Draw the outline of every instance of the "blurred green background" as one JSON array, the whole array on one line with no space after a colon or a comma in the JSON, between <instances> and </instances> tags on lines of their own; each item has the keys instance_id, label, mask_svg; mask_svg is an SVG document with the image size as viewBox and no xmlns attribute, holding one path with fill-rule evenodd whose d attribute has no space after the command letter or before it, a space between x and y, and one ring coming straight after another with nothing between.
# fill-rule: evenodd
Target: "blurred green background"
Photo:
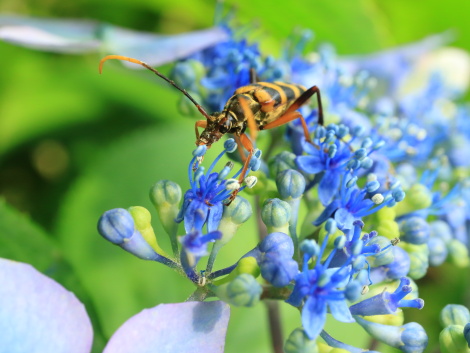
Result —
<instances>
[{"instance_id":1,"label":"blurred green background","mask_svg":"<svg viewBox=\"0 0 470 353\"><path fill-rule=\"evenodd\" d=\"M95 350L99 351L105 341L124 321L144 308L163 303L183 301L193 290L191 284L163 266L139 260L103 240L96 231L97 220L104 211L112 208L139 205L153 209L147 196L149 187L158 179L170 179L187 188L186 169L194 143L194 119L182 116L177 109L180 94L147 72L126 69L118 63L108 64L103 75L98 75L99 54L65 55L39 52L0 42L0 198L5 201L0 202L0 256L30 263L76 293L85 304L94 321L96 337ZM364 54L415 41L452 28L457 35L453 45L470 50L470 28L467 24L470 1L407 0L324 0L270 1L252 0L247 2L226 1L226 8L234 7L236 22L255 24L257 29L251 34L251 40L259 42L263 53L279 55L284 40L296 28L310 28L316 33L314 44L332 42L340 54ZM104 0L100 1L4 0L0 3L0 12L44 17L93 19L132 29L171 34L206 28L213 24L215 2L206 0ZM437 313L448 302L463 302L469 279L466 273L449 266L431 272L429 278L423 281L421 295L426 301L425 311L416 318L407 313L407 318L419 320L430 332L431 344L435 344L438 332ZM225 352L267 352L270 343L262 304L253 309L233 309ZM216 267L232 263L258 242L254 224L249 222L219 256ZM367 340L359 328L342 325L342 338L352 345L367 346ZM286 334L301 324L299 314L294 308L283 305ZM162 229L155 220L154 226L163 246L169 248ZM445 286L454 286L455 291L438 291ZM170 64L161 70L169 73Z\"/></svg>"}]
</instances>

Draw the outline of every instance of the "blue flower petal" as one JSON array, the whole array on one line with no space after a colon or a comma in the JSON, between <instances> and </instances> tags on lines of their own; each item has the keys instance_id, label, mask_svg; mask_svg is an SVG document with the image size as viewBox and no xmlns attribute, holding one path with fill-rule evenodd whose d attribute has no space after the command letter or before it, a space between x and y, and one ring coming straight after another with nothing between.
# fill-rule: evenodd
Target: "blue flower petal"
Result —
<instances>
[{"instance_id":1,"label":"blue flower petal","mask_svg":"<svg viewBox=\"0 0 470 353\"><path fill-rule=\"evenodd\" d=\"M1 335L0 352L53 352L86 353L90 352L93 338L92 326L84 307L78 300L73 293L69 292L56 282L40 273L30 265L0 258L0 329Z\"/></svg>"},{"instance_id":2,"label":"blue flower petal","mask_svg":"<svg viewBox=\"0 0 470 353\"><path fill-rule=\"evenodd\" d=\"M299 169L307 173L312 174L316 174L325 170L325 165L318 154L316 154L312 156L300 156L295 159L296 164Z\"/></svg>"},{"instance_id":3,"label":"blue flower petal","mask_svg":"<svg viewBox=\"0 0 470 353\"><path fill-rule=\"evenodd\" d=\"M326 320L326 314L327 312L326 303L323 299L314 296L310 296L307 300L302 311L302 324L305 331L308 337L312 340L316 338L319 335L323 328Z\"/></svg>"},{"instance_id":4,"label":"blue flower petal","mask_svg":"<svg viewBox=\"0 0 470 353\"><path fill-rule=\"evenodd\" d=\"M346 300L329 300L328 303L329 308L331 313L336 320L349 323L355 322L350 312L348 305L347 306Z\"/></svg>"},{"instance_id":5,"label":"blue flower petal","mask_svg":"<svg viewBox=\"0 0 470 353\"><path fill-rule=\"evenodd\" d=\"M223 204L219 202L219 203L216 204L210 207L207 222L207 228L208 232L211 232L217 230L223 214Z\"/></svg>"},{"instance_id":6,"label":"blue flower petal","mask_svg":"<svg viewBox=\"0 0 470 353\"><path fill-rule=\"evenodd\" d=\"M190 233L194 229L200 230L202 228L201 219L203 223L206 219L209 211L209 206L203 202L196 199L193 199L189 204L184 214L184 225L186 233Z\"/></svg>"},{"instance_id":7,"label":"blue flower petal","mask_svg":"<svg viewBox=\"0 0 470 353\"><path fill-rule=\"evenodd\" d=\"M339 229L343 230L344 229L352 229L353 227L353 222L357 219L345 208L339 208L336 212L334 218L336 221Z\"/></svg>"},{"instance_id":8,"label":"blue flower petal","mask_svg":"<svg viewBox=\"0 0 470 353\"><path fill-rule=\"evenodd\" d=\"M326 205L330 203L332 199L338 192L340 185L341 178L340 177L340 170L327 170L323 176L319 184L318 191L318 195L320 200L323 205Z\"/></svg>"},{"instance_id":9,"label":"blue flower petal","mask_svg":"<svg viewBox=\"0 0 470 353\"><path fill-rule=\"evenodd\" d=\"M313 225L318 226L320 225L332 216L335 211L337 210L340 205L340 203L338 200L334 200L332 203L327 206L326 207L320 215L313 223Z\"/></svg>"},{"instance_id":10,"label":"blue flower petal","mask_svg":"<svg viewBox=\"0 0 470 353\"><path fill-rule=\"evenodd\" d=\"M103 353L143 353L154 352L177 353L183 352L206 353L223 353L228 322L230 314L230 309L228 305L220 301L211 302L189 302L174 304L162 304L150 309L146 309L126 321L112 336Z\"/></svg>"}]
</instances>

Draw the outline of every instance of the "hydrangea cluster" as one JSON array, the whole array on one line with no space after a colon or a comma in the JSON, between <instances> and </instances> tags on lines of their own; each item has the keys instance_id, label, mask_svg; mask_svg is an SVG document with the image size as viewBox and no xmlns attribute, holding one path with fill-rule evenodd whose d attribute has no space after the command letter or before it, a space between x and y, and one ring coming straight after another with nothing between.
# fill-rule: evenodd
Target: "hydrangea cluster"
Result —
<instances>
[{"instance_id":1,"label":"hydrangea cluster","mask_svg":"<svg viewBox=\"0 0 470 353\"><path fill-rule=\"evenodd\" d=\"M295 39L280 60L262 56L257 47L244 40L236 40L233 34L230 40L203 51L176 65L173 73L176 80L210 109L220 110L236 88L249 83L250 70L254 69L264 82L282 80L320 87L325 107L326 125L317 125L318 107L309 105L301 108L307 122L312 142L306 141L298 120L286 125L284 140L273 138L267 148L267 159L257 152L251 162L243 186L237 179L241 171L227 179L235 163L229 161L216 173L221 157L227 153L237 159L236 144L231 138L226 141L222 152L205 171L202 160L206 149L199 145L188 166L189 186L183 197L179 186L169 181L160 181L152 189L151 198L173 244L173 256L166 255L153 240L146 248L127 240L142 232L134 208L110 210L99 221L99 230L103 236L139 257L163 263L183 273L198 286L191 299L202 300L214 296L232 305L249 307L264 299L276 299L299 308L301 327L293 331L283 346L286 352L327 350L327 346L352 352L364 351L339 340L324 330L327 313L342 322L359 324L374 339L406 352L423 352L429 339L422 326L416 322L404 323L401 311L405 308L423 309L424 304L414 280L424 277L429 266L438 266L447 260L458 266L468 266L468 203L470 199L467 181L456 170L467 164L459 150L470 142L467 108L455 105L456 91L436 73L431 73L422 87L403 95L404 81L413 63L406 50L387 53L383 60L400 60L404 65L393 67L385 76L394 80L376 76L370 59L342 61L330 46L321 47L318 52L307 56L301 55L307 34ZM214 269L214 261L221 247L229 245L240 226L251 216L260 218L259 244L240 256L240 260L226 268ZM461 324L458 330L468 340L469 326ZM180 222L184 224L184 235L175 225ZM205 266L201 266L201 258L209 256ZM397 319L389 319L390 314L397 315Z\"/></svg>"},{"instance_id":2,"label":"hydrangea cluster","mask_svg":"<svg viewBox=\"0 0 470 353\"><path fill-rule=\"evenodd\" d=\"M321 46L316 52L304 54L305 44L312 36L308 31L293 36L279 59L263 55L255 45L224 25L207 33L224 33L218 44L195 53L175 65L172 77L209 111L220 111L237 88L249 84L254 71L260 82L290 82L320 88L326 124L318 124L319 107L312 102L299 108L307 123L308 140L298 119L274 130L270 138L264 138L263 152L256 145L247 166L235 164L247 158L238 143L240 135L215 144L212 148L222 150L214 160L208 161L204 144L187 154L188 183L183 187L170 180L159 180L150 189L150 198L171 244L171 252L162 248L152 227L151 212L143 207L115 208L104 213L98 221L98 232L107 240L141 259L159 262L186 277L196 288L186 303L164 305L139 314L120 329L105 351L116 352L127 344L134 348L145 340L130 340L129 336L166 340L177 331L180 342L169 342L182 351L189 351L196 342L208 352L221 352L228 320L228 305L250 307L267 299L272 332L281 332L282 321L276 308L281 302L299 309L299 325L282 344L285 352L377 352L375 346L356 348L325 329L328 313L336 320L362 327L373 340L408 353L422 353L428 345L428 335L418 322L405 323L402 309L422 309L424 305L414 281L425 276L429 267L449 262L455 267L469 266L470 184L468 179L470 135L470 111L468 106L456 103L466 88L449 81L440 70L431 70L416 84L411 81L416 58L427 55L444 40L437 37L416 45L363 58L340 58L329 44ZM470 315L467 308L451 304L442 310L441 352L470 352ZM220 249L237 241L237 232L251 216L257 222L256 246L239 254L238 261L226 267L215 268ZM16 278L38 276L30 269L23 271L15 264L1 260L0 265L8 273L7 285ZM85 332L84 344L90 345L91 328L88 322L86 330L73 328L73 332ZM45 300L40 292L31 302L41 303ZM273 343L279 352L279 338L273 336ZM182 96L186 111L192 103ZM213 296L221 300L202 303ZM88 318L79 306L80 317ZM219 324L218 334L210 335ZM56 294L63 298L63 287ZM2 326L2 333L11 328Z\"/></svg>"}]
</instances>

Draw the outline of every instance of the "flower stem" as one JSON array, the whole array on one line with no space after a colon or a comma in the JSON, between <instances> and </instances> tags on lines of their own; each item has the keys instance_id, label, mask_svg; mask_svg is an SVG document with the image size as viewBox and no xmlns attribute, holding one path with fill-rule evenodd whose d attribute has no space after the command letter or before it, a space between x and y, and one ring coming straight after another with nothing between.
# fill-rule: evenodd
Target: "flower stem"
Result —
<instances>
[{"instance_id":1,"label":"flower stem","mask_svg":"<svg viewBox=\"0 0 470 353\"><path fill-rule=\"evenodd\" d=\"M222 247L223 245L220 241L216 241L213 245L207 264L206 269L206 274L210 274L212 271L212 267L213 269L214 262L219 251Z\"/></svg>"},{"instance_id":2,"label":"flower stem","mask_svg":"<svg viewBox=\"0 0 470 353\"><path fill-rule=\"evenodd\" d=\"M280 315L279 304L277 301L267 300L265 302L268 312L268 317L271 337L272 349L274 353L283 353L283 341Z\"/></svg>"},{"instance_id":3,"label":"flower stem","mask_svg":"<svg viewBox=\"0 0 470 353\"><path fill-rule=\"evenodd\" d=\"M283 340L279 303L276 301L268 300L265 301L268 314L268 319L270 330L271 337L272 349L274 353L283 353ZM261 219L261 210L259 206L260 202L259 196L257 196L255 201L257 206L256 209L256 213L258 229L258 233L260 241L264 239L267 235L267 230L264 224Z\"/></svg>"},{"instance_id":4,"label":"flower stem","mask_svg":"<svg viewBox=\"0 0 470 353\"><path fill-rule=\"evenodd\" d=\"M294 247L294 257L293 257L298 263L300 258L299 249L299 243L297 233L298 213L300 202L300 198L294 199L290 198L287 202L290 204L291 208L291 218L289 222L289 229L290 235L292 239Z\"/></svg>"},{"instance_id":5,"label":"flower stem","mask_svg":"<svg viewBox=\"0 0 470 353\"><path fill-rule=\"evenodd\" d=\"M207 289L206 289L202 287L198 287L186 300L186 302L193 301L204 301L206 298L208 293Z\"/></svg>"}]
</instances>

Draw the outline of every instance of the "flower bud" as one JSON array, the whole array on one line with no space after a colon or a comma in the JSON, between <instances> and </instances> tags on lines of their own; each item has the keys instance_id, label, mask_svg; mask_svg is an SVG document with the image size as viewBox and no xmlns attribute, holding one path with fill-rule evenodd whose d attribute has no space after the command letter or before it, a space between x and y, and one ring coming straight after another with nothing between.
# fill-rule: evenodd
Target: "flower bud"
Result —
<instances>
[{"instance_id":1,"label":"flower bud","mask_svg":"<svg viewBox=\"0 0 470 353\"><path fill-rule=\"evenodd\" d=\"M470 322L470 312L465 306L456 304L448 304L441 310L440 317L440 322L443 328L450 325L458 325L463 326Z\"/></svg>"},{"instance_id":2,"label":"flower bud","mask_svg":"<svg viewBox=\"0 0 470 353\"><path fill-rule=\"evenodd\" d=\"M289 222L291 215L291 206L286 202L276 198L266 200L261 211L261 217L263 221L267 227L269 233L278 232L288 233Z\"/></svg>"},{"instance_id":3,"label":"flower bud","mask_svg":"<svg viewBox=\"0 0 470 353\"><path fill-rule=\"evenodd\" d=\"M430 233L430 227L428 223L423 218L419 217L411 217L407 218L399 223L400 231L400 236L401 240L413 244L418 245L426 243L428 241Z\"/></svg>"},{"instance_id":4,"label":"flower bud","mask_svg":"<svg viewBox=\"0 0 470 353\"><path fill-rule=\"evenodd\" d=\"M305 189L305 179L302 174L295 170L291 169L287 169L279 173L276 178L276 184L279 192L281 196L284 200L289 198L296 199L301 197Z\"/></svg>"},{"instance_id":5,"label":"flower bud","mask_svg":"<svg viewBox=\"0 0 470 353\"><path fill-rule=\"evenodd\" d=\"M229 206L224 206L223 211L222 218L219 224L218 229L222 232L223 236L221 240L217 241L222 245L224 245L232 239L238 229L243 223L247 221L252 214L252 208L250 203L244 198L238 195Z\"/></svg>"},{"instance_id":6,"label":"flower bud","mask_svg":"<svg viewBox=\"0 0 470 353\"><path fill-rule=\"evenodd\" d=\"M441 238L435 237L431 237L427 243L429 251L429 262L430 266L438 266L442 264L446 259L448 254L448 251L445 243L443 239Z\"/></svg>"},{"instance_id":7,"label":"flower bud","mask_svg":"<svg viewBox=\"0 0 470 353\"><path fill-rule=\"evenodd\" d=\"M267 252L259 263L262 277L270 283L275 287L283 287L289 284L295 277L298 273L298 263L290 257L284 256L279 256L279 254L275 252Z\"/></svg>"},{"instance_id":8,"label":"flower bud","mask_svg":"<svg viewBox=\"0 0 470 353\"><path fill-rule=\"evenodd\" d=\"M406 199L399 203L397 205L395 209L398 217L400 216L411 213L415 211L429 207L432 203L432 194L430 190L424 185L420 184L415 184L410 187L406 192L407 196Z\"/></svg>"},{"instance_id":9,"label":"flower bud","mask_svg":"<svg viewBox=\"0 0 470 353\"><path fill-rule=\"evenodd\" d=\"M164 256L168 257L158 244L153 228L151 225L151 215L149 211L145 208L140 206L132 206L128 210L134 220L135 228L140 232L147 243L149 243L156 252Z\"/></svg>"},{"instance_id":10,"label":"flower bud","mask_svg":"<svg viewBox=\"0 0 470 353\"><path fill-rule=\"evenodd\" d=\"M452 230L447 222L441 220L437 220L430 223L430 236L433 237L439 238L443 240L445 244L447 244L453 239Z\"/></svg>"},{"instance_id":11,"label":"flower bud","mask_svg":"<svg viewBox=\"0 0 470 353\"><path fill-rule=\"evenodd\" d=\"M104 238L117 245L136 256L142 259L148 260L152 260L168 264L170 261L157 253L143 237L141 233L136 229L134 227L134 221L131 215L127 210L118 208L110 210L104 213L99 220L98 225L98 231Z\"/></svg>"},{"instance_id":12,"label":"flower bud","mask_svg":"<svg viewBox=\"0 0 470 353\"><path fill-rule=\"evenodd\" d=\"M128 211L122 208L118 208L107 211L103 214L99 220L98 225L98 230L101 235L106 239L114 244L119 245L123 243L127 239L131 238L134 233L134 221L132 217Z\"/></svg>"},{"instance_id":13,"label":"flower bud","mask_svg":"<svg viewBox=\"0 0 470 353\"><path fill-rule=\"evenodd\" d=\"M466 324L464 328L464 336L467 342L469 349L470 347L470 322Z\"/></svg>"},{"instance_id":14,"label":"flower bud","mask_svg":"<svg viewBox=\"0 0 470 353\"><path fill-rule=\"evenodd\" d=\"M411 263L410 258L407 252L399 247L395 246L391 249L394 257L394 260L390 263L384 266L386 269L386 277L389 279L398 279L407 275L410 269Z\"/></svg>"},{"instance_id":15,"label":"flower bud","mask_svg":"<svg viewBox=\"0 0 470 353\"><path fill-rule=\"evenodd\" d=\"M398 223L393 220L389 220L385 219L385 220L380 219L380 221L378 224L376 229L378 233L387 238L391 240L395 238L399 238L399 227ZM383 210L388 210L393 209L388 207L383 207L379 212Z\"/></svg>"},{"instance_id":16,"label":"flower bud","mask_svg":"<svg viewBox=\"0 0 470 353\"><path fill-rule=\"evenodd\" d=\"M178 225L175 221L179 211L179 206L182 196L182 192L179 185L169 180L161 180L154 184L150 190L149 196L151 201L154 205L158 213L159 218L166 232L170 235L175 234Z\"/></svg>"},{"instance_id":17,"label":"flower bud","mask_svg":"<svg viewBox=\"0 0 470 353\"><path fill-rule=\"evenodd\" d=\"M258 248L261 252L266 253L271 253L275 254L280 257L288 257L292 258L294 251L294 246L291 237L284 233L280 232L275 232L277 233L272 233L267 236L259 243Z\"/></svg>"},{"instance_id":18,"label":"flower bud","mask_svg":"<svg viewBox=\"0 0 470 353\"><path fill-rule=\"evenodd\" d=\"M379 252L375 255L369 256L370 263L372 267L377 267L383 265L389 264L389 263L393 262L393 253L390 248ZM382 236L375 236L367 243L367 247L370 247L376 244L382 249L390 245L390 240Z\"/></svg>"},{"instance_id":19,"label":"flower bud","mask_svg":"<svg viewBox=\"0 0 470 353\"><path fill-rule=\"evenodd\" d=\"M402 246L407 252L410 258L410 269L408 275L413 279L419 279L423 277L426 273L429 266L429 251L426 244L419 245L407 244Z\"/></svg>"},{"instance_id":20,"label":"flower bud","mask_svg":"<svg viewBox=\"0 0 470 353\"><path fill-rule=\"evenodd\" d=\"M181 86L186 88L191 87L194 83L199 81L205 74L206 69L205 68L201 61L193 59L182 61L177 62L174 67L171 75L174 80Z\"/></svg>"},{"instance_id":21,"label":"flower bud","mask_svg":"<svg viewBox=\"0 0 470 353\"><path fill-rule=\"evenodd\" d=\"M428 342L428 338L426 333L422 326L414 322L408 323L402 326L391 326L374 323L366 320L358 316L355 316L356 322L360 324L369 334L378 340L388 345L409 353L414 352L423 352L426 347Z\"/></svg>"},{"instance_id":22,"label":"flower bud","mask_svg":"<svg viewBox=\"0 0 470 353\"><path fill-rule=\"evenodd\" d=\"M401 307L411 307L421 309L424 305L424 301L420 298L409 300L403 298L412 291L410 284L410 280L404 277L400 280L400 285L393 293L386 291L362 301L350 307L351 314L364 316L381 315L393 314Z\"/></svg>"},{"instance_id":23,"label":"flower bud","mask_svg":"<svg viewBox=\"0 0 470 353\"><path fill-rule=\"evenodd\" d=\"M211 286L211 290L222 300L235 306L251 307L258 303L262 290L262 286L258 283L254 277L248 274L241 274L232 281L228 283L218 286Z\"/></svg>"},{"instance_id":24,"label":"flower bud","mask_svg":"<svg viewBox=\"0 0 470 353\"><path fill-rule=\"evenodd\" d=\"M465 338L464 334L464 330L463 326L459 325L451 325L444 328L441 332L439 336L439 341L441 353L468 353L468 344Z\"/></svg>"},{"instance_id":25,"label":"flower bud","mask_svg":"<svg viewBox=\"0 0 470 353\"><path fill-rule=\"evenodd\" d=\"M296 328L289 336L284 346L284 353L317 353L319 352L316 340L310 340L302 328Z\"/></svg>"},{"instance_id":26,"label":"flower bud","mask_svg":"<svg viewBox=\"0 0 470 353\"><path fill-rule=\"evenodd\" d=\"M293 153L287 151L283 151L277 155L269 162L269 166L271 177L275 179L279 173L283 171L288 169L292 169L296 168L295 160L297 156Z\"/></svg>"},{"instance_id":27,"label":"flower bud","mask_svg":"<svg viewBox=\"0 0 470 353\"><path fill-rule=\"evenodd\" d=\"M468 250L465 245L456 239L452 239L447 245L447 247L449 255L450 262L456 266L463 268L468 266L470 262Z\"/></svg>"},{"instance_id":28,"label":"flower bud","mask_svg":"<svg viewBox=\"0 0 470 353\"><path fill-rule=\"evenodd\" d=\"M386 325L396 326L400 326L404 324L404 317L403 310L398 310L396 313L392 314L383 315L367 316L363 318L367 320L376 323Z\"/></svg>"}]
</instances>

